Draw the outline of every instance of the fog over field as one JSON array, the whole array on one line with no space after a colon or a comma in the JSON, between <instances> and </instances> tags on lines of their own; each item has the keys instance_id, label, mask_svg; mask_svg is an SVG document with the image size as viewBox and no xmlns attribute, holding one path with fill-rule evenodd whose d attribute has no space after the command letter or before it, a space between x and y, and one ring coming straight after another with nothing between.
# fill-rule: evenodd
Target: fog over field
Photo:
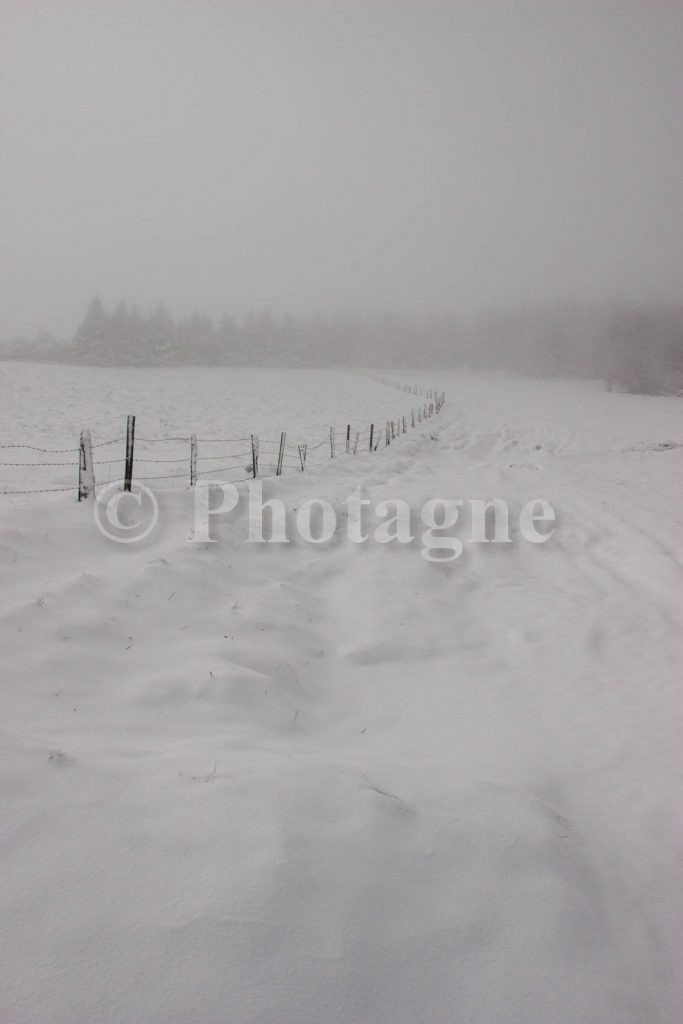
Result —
<instances>
[{"instance_id":1,"label":"fog over field","mask_svg":"<svg viewBox=\"0 0 683 1024\"><path fill-rule=\"evenodd\" d=\"M679 1024L683 1002L682 658L683 614L683 61L683 3L672 0L7 0L0 4L0 629L3 653L0 729L0 1022L16 1024Z\"/></svg>"},{"instance_id":2,"label":"fog over field","mask_svg":"<svg viewBox=\"0 0 683 1024\"><path fill-rule=\"evenodd\" d=\"M653 349L652 391L681 374L683 323L680 268L683 264L683 137L681 131L683 8L677 2L510 2L307 0L112 2L8 0L3 6L2 288L0 335L7 355L101 362L178 362L177 353L163 358L134 319L163 304L179 321L182 362L234 361L263 363L300 364L302 347L311 363L373 361L358 354L367 335L379 363L415 363L415 348L437 363L497 364L606 376L611 361L629 388L635 349ZM99 337L82 338L77 355L54 349L53 339L69 344L95 295L120 316L102 351ZM242 353L225 353L233 322L242 324ZM195 312L222 335L213 349ZM280 333L268 351L269 320Z\"/></svg>"}]
</instances>

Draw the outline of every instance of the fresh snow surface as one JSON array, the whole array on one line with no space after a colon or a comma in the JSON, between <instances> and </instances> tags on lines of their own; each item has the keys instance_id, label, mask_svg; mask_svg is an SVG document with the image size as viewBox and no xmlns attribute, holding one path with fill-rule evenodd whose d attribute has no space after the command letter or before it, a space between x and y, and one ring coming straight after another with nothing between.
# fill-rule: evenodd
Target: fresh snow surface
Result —
<instances>
[{"instance_id":1,"label":"fresh snow surface","mask_svg":"<svg viewBox=\"0 0 683 1024\"><path fill-rule=\"evenodd\" d=\"M0 392L4 399L0 413L1 440L57 450L53 455L22 449L5 450L0 469L0 492L58 487L76 493L78 470L78 446L81 430L89 429L95 446L96 478L103 483L123 477L127 414L136 415L136 478L154 477L155 489L181 488L189 482L190 434L198 435L199 468L221 479L244 479L251 458L250 437L253 433L261 439L260 462L264 473L273 473L282 430L290 447L289 465L297 462L297 443L309 443L308 469L329 458L329 427L334 424L340 444L347 425L367 435L371 421L383 431L387 420L396 420L424 400L376 384L371 376L339 371L202 367L106 369L0 362ZM29 496L11 493L12 502L25 505L35 500ZM433 377L423 387L435 387ZM227 439L225 443L213 443L212 439Z\"/></svg>"},{"instance_id":2,"label":"fresh snow surface","mask_svg":"<svg viewBox=\"0 0 683 1024\"><path fill-rule=\"evenodd\" d=\"M370 502L402 497L417 511L428 498L503 497L513 509L513 544L467 546L459 560L435 566L420 558L420 545L350 544L340 515L338 536L328 544L248 544L243 506L212 524L216 544L189 544L193 495L182 487L162 493L160 528L140 545L115 545L97 533L89 505L65 494L2 505L4 680L2 770L3 1024L676 1024L681 1006L682 831L673 814L683 775L680 737L683 528L680 400L605 393L597 384L444 374L421 376L447 390L442 413L380 453L347 457L266 485L293 510L311 496L339 504L359 483ZM221 389L231 394L231 371L98 371L4 366L5 380L23 380L12 401L25 410L6 440L69 441L84 425L106 436L132 410L157 432L218 427ZM350 374L242 371L241 415L225 408L225 425L283 428L303 432L348 420L350 402L359 421L397 404L392 391ZM547 543L533 546L518 536L515 509L539 496L556 508L557 530ZM303 394L316 395L316 413L301 407Z\"/></svg>"}]
</instances>

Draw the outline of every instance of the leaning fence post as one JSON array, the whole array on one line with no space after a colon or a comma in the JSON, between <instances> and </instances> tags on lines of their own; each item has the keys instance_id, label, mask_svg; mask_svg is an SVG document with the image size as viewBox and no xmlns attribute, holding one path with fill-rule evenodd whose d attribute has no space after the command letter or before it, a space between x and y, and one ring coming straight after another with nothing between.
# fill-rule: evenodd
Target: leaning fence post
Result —
<instances>
[{"instance_id":1,"label":"leaning fence post","mask_svg":"<svg viewBox=\"0 0 683 1024\"><path fill-rule=\"evenodd\" d=\"M258 472L259 442L257 435L252 434L251 437L252 463L252 468L253 478L256 479Z\"/></svg>"},{"instance_id":2,"label":"leaning fence post","mask_svg":"<svg viewBox=\"0 0 683 1024\"><path fill-rule=\"evenodd\" d=\"M287 433L283 432L281 434L277 465L276 470L276 476L282 475L282 468L284 455L286 434Z\"/></svg>"},{"instance_id":3,"label":"leaning fence post","mask_svg":"<svg viewBox=\"0 0 683 1024\"><path fill-rule=\"evenodd\" d=\"M334 427L332 424L330 427L330 458L334 460L335 454L335 432Z\"/></svg>"},{"instance_id":4,"label":"leaning fence post","mask_svg":"<svg viewBox=\"0 0 683 1024\"><path fill-rule=\"evenodd\" d=\"M85 430L80 434L79 468L78 502L95 497L95 486L91 436L89 431Z\"/></svg>"},{"instance_id":5,"label":"leaning fence post","mask_svg":"<svg viewBox=\"0 0 683 1024\"><path fill-rule=\"evenodd\" d=\"M370 425L369 444L369 452L373 452L374 423Z\"/></svg>"},{"instance_id":6,"label":"leaning fence post","mask_svg":"<svg viewBox=\"0 0 683 1024\"><path fill-rule=\"evenodd\" d=\"M305 444L298 444L298 452L300 460L302 473L305 469L306 453L307 445Z\"/></svg>"},{"instance_id":7,"label":"leaning fence post","mask_svg":"<svg viewBox=\"0 0 683 1024\"><path fill-rule=\"evenodd\" d=\"M197 477L197 438L195 434L192 434L190 438L191 451L190 452L190 486L193 487L196 485Z\"/></svg>"},{"instance_id":8,"label":"leaning fence post","mask_svg":"<svg viewBox=\"0 0 683 1024\"><path fill-rule=\"evenodd\" d=\"M124 481L124 491L130 492L133 478L134 446L135 426L135 415L128 415L127 420L126 445L125 470Z\"/></svg>"},{"instance_id":9,"label":"leaning fence post","mask_svg":"<svg viewBox=\"0 0 683 1024\"><path fill-rule=\"evenodd\" d=\"M350 445L351 427L348 423L346 431L346 453L349 454L350 452Z\"/></svg>"}]
</instances>

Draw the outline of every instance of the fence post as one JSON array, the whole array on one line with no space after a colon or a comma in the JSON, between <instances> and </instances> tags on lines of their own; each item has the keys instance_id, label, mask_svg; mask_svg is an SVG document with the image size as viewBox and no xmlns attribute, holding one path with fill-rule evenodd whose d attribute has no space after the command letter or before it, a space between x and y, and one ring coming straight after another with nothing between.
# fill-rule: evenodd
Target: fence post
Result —
<instances>
[{"instance_id":1,"label":"fence post","mask_svg":"<svg viewBox=\"0 0 683 1024\"><path fill-rule=\"evenodd\" d=\"M305 470L305 466L307 450L307 444L298 444L298 451L301 464L301 469L303 473Z\"/></svg>"},{"instance_id":2,"label":"fence post","mask_svg":"<svg viewBox=\"0 0 683 1024\"><path fill-rule=\"evenodd\" d=\"M349 454L350 452L350 445L351 427L348 423L346 433L346 453Z\"/></svg>"},{"instance_id":3,"label":"fence post","mask_svg":"<svg viewBox=\"0 0 683 1024\"><path fill-rule=\"evenodd\" d=\"M407 431L407 425L406 416L402 416L403 430L404 435Z\"/></svg>"},{"instance_id":4,"label":"fence post","mask_svg":"<svg viewBox=\"0 0 683 1024\"><path fill-rule=\"evenodd\" d=\"M191 449L190 456L190 486L193 487L196 485L197 477L197 438L195 434L192 434L190 440Z\"/></svg>"},{"instance_id":5,"label":"fence post","mask_svg":"<svg viewBox=\"0 0 683 1024\"><path fill-rule=\"evenodd\" d=\"M373 452L374 423L370 425L369 444L369 452Z\"/></svg>"},{"instance_id":6,"label":"fence post","mask_svg":"<svg viewBox=\"0 0 683 1024\"><path fill-rule=\"evenodd\" d=\"M135 419L135 415L128 415L127 420L126 443L125 471L124 480L124 491L130 492L132 483L133 473L134 451Z\"/></svg>"},{"instance_id":7,"label":"fence post","mask_svg":"<svg viewBox=\"0 0 683 1024\"><path fill-rule=\"evenodd\" d=\"M95 486L91 436L89 431L85 430L80 433L78 502L95 497Z\"/></svg>"},{"instance_id":8,"label":"fence post","mask_svg":"<svg viewBox=\"0 0 683 1024\"><path fill-rule=\"evenodd\" d=\"M282 469L285 445L286 433L282 432L281 434L277 465L276 470L276 476L282 475Z\"/></svg>"},{"instance_id":9,"label":"fence post","mask_svg":"<svg viewBox=\"0 0 683 1024\"><path fill-rule=\"evenodd\" d=\"M415 428L415 411L413 407L411 410L411 428Z\"/></svg>"},{"instance_id":10,"label":"fence post","mask_svg":"<svg viewBox=\"0 0 683 1024\"><path fill-rule=\"evenodd\" d=\"M360 432L356 432L353 450L353 454L356 455L358 450L360 434Z\"/></svg>"},{"instance_id":11,"label":"fence post","mask_svg":"<svg viewBox=\"0 0 683 1024\"><path fill-rule=\"evenodd\" d=\"M335 434L334 427L332 424L330 427L330 458L334 460L335 454Z\"/></svg>"},{"instance_id":12,"label":"fence post","mask_svg":"<svg viewBox=\"0 0 683 1024\"><path fill-rule=\"evenodd\" d=\"M252 463L253 478L256 479L258 472L259 442L257 435L252 434L251 437Z\"/></svg>"}]
</instances>

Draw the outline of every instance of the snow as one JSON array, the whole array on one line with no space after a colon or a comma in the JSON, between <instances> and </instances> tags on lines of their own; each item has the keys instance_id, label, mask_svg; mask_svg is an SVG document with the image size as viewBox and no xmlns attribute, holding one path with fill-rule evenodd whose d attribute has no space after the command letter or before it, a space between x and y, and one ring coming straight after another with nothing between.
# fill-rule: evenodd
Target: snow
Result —
<instances>
[{"instance_id":1,"label":"snow","mask_svg":"<svg viewBox=\"0 0 683 1024\"><path fill-rule=\"evenodd\" d=\"M57 455L6 449L0 472L0 491L10 491L13 502L28 505L35 499L13 492L54 487L76 492L78 471L78 446L81 430L90 430L96 450L96 479L103 483L123 477L127 414L136 415L136 477L154 476L156 488L184 487L189 481L190 434L198 434L200 461L204 469L224 469L226 460L231 471L209 475L235 479L245 478L245 465L251 462L250 434L260 437L263 472L274 470L281 431L285 431L297 464L296 444L309 444L309 468L320 459L318 446L322 443L324 459L329 455L329 425L345 433L347 424L366 434L374 418L383 431L386 420L407 414L421 400L376 384L370 376L325 370L249 369L220 367L142 368L98 368L0 362L0 392L6 397L0 415L0 430L5 443L26 444L57 450ZM235 443L216 444L202 443L202 439L238 439ZM41 463L38 469L25 465L11 467L5 463ZM162 443L147 444L146 439L168 438ZM148 459L163 460L157 463L141 461Z\"/></svg>"},{"instance_id":2,"label":"snow","mask_svg":"<svg viewBox=\"0 0 683 1024\"><path fill-rule=\"evenodd\" d=\"M682 530L680 400L607 394L597 384L443 373L422 383L444 387L448 400L441 414L381 452L348 457L266 484L292 511L310 496L340 504L359 483L370 502L402 497L417 511L428 498L504 497L514 512L531 497L550 500L558 518L553 538L540 544L467 545L458 561L435 565L420 558L420 545L350 544L343 524L330 544L247 544L244 506L211 522L214 544L189 544L193 495L180 487L160 494L160 527L140 546L108 543L95 528L90 507L62 494L3 506L3 627L6 653L2 770L4 888L3 1020L11 1024L188 1024L436 1024L675 1023L681 996L681 830L672 813L683 773L679 733ZM20 436L70 442L84 425L103 438L145 402L146 429L160 432L242 426L248 408L256 428L309 432L412 403L363 377L331 372L242 371L239 385L213 371L119 371L5 366L2 372L16 384L12 420L23 405ZM202 424L176 389L190 381ZM240 412L224 411L219 398L239 392ZM55 399L67 381L73 402Z\"/></svg>"}]
</instances>

